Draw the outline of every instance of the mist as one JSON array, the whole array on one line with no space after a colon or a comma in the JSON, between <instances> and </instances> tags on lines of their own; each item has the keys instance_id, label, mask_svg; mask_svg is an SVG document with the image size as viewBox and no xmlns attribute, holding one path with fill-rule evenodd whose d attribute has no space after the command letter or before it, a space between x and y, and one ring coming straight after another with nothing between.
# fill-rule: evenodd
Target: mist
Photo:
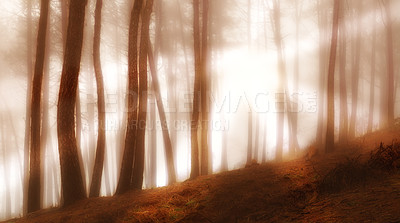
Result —
<instances>
[{"instance_id":1,"label":"mist","mask_svg":"<svg viewBox=\"0 0 400 223\"><path fill-rule=\"evenodd\" d=\"M3 33L0 41L0 220L22 217L29 213L47 208L68 206L88 197L107 197L123 194L132 189L143 190L171 185L204 176L239 169L256 164L287 162L298 158L331 153L355 139L393 125L400 112L399 87L400 25L399 21L400 1L314 0L167 0L114 0L15 0L0 2L0 26Z\"/></svg>"}]
</instances>

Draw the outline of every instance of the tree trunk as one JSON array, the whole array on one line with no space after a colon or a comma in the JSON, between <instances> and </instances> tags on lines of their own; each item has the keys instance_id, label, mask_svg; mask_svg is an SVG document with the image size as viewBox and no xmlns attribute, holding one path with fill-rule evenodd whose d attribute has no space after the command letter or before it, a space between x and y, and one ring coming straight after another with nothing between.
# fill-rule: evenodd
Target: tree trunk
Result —
<instances>
[{"instance_id":1,"label":"tree trunk","mask_svg":"<svg viewBox=\"0 0 400 223\"><path fill-rule=\"evenodd\" d=\"M348 112L347 97L346 74L346 55L347 57L346 49L347 44L346 31L347 33L346 26L345 5L341 3L341 14L339 32L340 30L340 38L339 61L340 65L339 69L340 81L340 111L339 134L339 144L347 144L348 130Z\"/></svg>"},{"instance_id":2,"label":"tree trunk","mask_svg":"<svg viewBox=\"0 0 400 223\"><path fill-rule=\"evenodd\" d=\"M29 159L30 139L30 135L31 125L30 121L31 113L31 109L32 89L32 69L33 71L32 64L32 6L32 0L28 0L27 3L27 21L26 19L27 25L27 84L26 99L25 122L24 150L24 167L23 171L24 175L23 190L23 214L26 215L27 211L29 179Z\"/></svg>"},{"instance_id":3,"label":"tree trunk","mask_svg":"<svg viewBox=\"0 0 400 223\"><path fill-rule=\"evenodd\" d=\"M273 11L271 17L271 21L273 25L274 35L274 40L277 48L278 64L279 79L278 84L279 92L275 94L276 99L277 113L276 147L276 161L282 161L283 153L284 120L285 106L285 88L284 86L286 82L286 70L285 66L283 49L282 44L282 38L280 28L281 28L280 17L280 5L279 1L275 0L273 3Z\"/></svg>"},{"instance_id":4,"label":"tree trunk","mask_svg":"<svg viewBox=\"0 0 400 223\"><path fill-rule=\"evenodd\" d=\"M194 84L194 88L193 92L194 92L192 117L191 124L191 171L190 178L193 179L199 176L199 162L198 139L198 126L200 106L200 90L201 74L202 70L201 65L200 44L201 46L200 39L200 23L199 19L200 15L199 4L199 0L193 0L193 11L194 9L193 18L193 27L194 45L195 77Z\"/></svg>"},{"instance_id":5,"label":"tree trunk","mask_svg":"<svg viewBox=\"0 0 400 223\"><path fill-rule=\"evenodd\" d=\"M252 131L253 127L252 122L253 118L252 117L252 112L250 107L250 110L248 114L248 136L247 153L247 158L246 165L250 165L252 160L252 147L253 149L252 140L253 142Z\"/></svg>"},{"instance_id":6,"label":"tree trunk","mask_svg":"<svg viewBox=\"0 0 400 223\"><path fill-rule=\"evenodd\" d=\"M32 87L31 116L31 137L30 160L30 170L28 194L28 213L39 210L41 206L41 167L41 162L40 158L41 154L40 142L41 124L41 99L42 87L43 71L45 55L45 48L48 16L49 0L42 0L41 5L38 34L37 41L36 60Z\"/></svg>"},{"instance_id":7,"label":"tree trunk","mask_svg":"<svg viewBox=\"0 0 400 223\"><path fill-rule=\"evenodd\" d=\"M142 190L143 180L145 148L146 119L147 115L147 93L148 83L147 76L148 74L147 69L148 65L147 61L148 51L149 27L153 4L153 0L147 0L146 5L142 14L141 36L140 43L139 66L139 100L138 123L137 138L136 145L134 166L132 178L132 185L134 189Z\"/></svg>"},{"instance_id":8,"label":"tree trunk","mask_svg":"<svg viewBox=\"0 0 400 223\"><path fill-rule=\"evenodd\" d=\"M157 74L152 51L150 39L148 41L148 54L151 72L152 81L158 109L161 123L163 137L164 143L168 177L167 184L171 184L176 182L176 178L174 162L174 157L173 153L171 140L169 134L168 128L167 121L161 95L160 87Z\"/></svg>"},{"instance_id":9,"label":"tree trunk","mask_svg":"<svg viewBox=\"0 0 400 223\"><path fill-rule=\"evenodd\" d=\"M143 0L135 0L133 8L131 12L131 18L129 30L129 38L128 61L128 119L126 131L125 142L125 146L122 161L120 172L120 175L116 191L116 194L121 194L129 190L131 180L133 163L134 152L136 143L137 129L137 124L138 118L137 114L138 104L138 94L139 90L138 85L138 52L137 54L138 47L138 43L139 21Z\"/></svg>"},{"instance_id":10,"label":"tree trunk","mask_svg":"<svg viewBox=\"0 0 400 223\"><path fill-rule=\"evenodd\" d=\"M387 106L387 123L388 125L392 125L394 121L394 63L393 40L392 22L391 9L391 2L390 0L386 0L384 4L385 4L386 29L387 47L387 78L388 76L387 83L387 101L388 99Z\"/></svg>"},{"instance_id":11,"label":"tree trunk","mask_svg":"<svg viewBox=\"0 0 400 223\"><path fill-rule=\"evenodd\" d=\"M11 196L10 189L10 180L9 171L7 168L9 163L7 159L8 155L7 153L7 149L8 143L7 145L6 129L5 122L3 114L0 114L1 132L1 144L3 164L4 184L5 199L4 208L5 218L8 219L11 217L11 199L10 194Z\"/></svg>"},{"instance_id":12,"label":"tree trunk","mask_svg":"<svg viewBox=\"0 0 400 223\"><path fill-rule=\"evenodd\" d=\"M324 10L322 5L321 0L318 0L317 5L318 3L318 16L319 38L319 82L318 99L319 97L318 104L318 119L316 135L316 146L318 151L321 151L324 146L324 135L326 134L326 130L324 125L325 121L324 122L325 104L325 93L327 66L327 48L326 44L327 38L327 31L324 30L327 25L327 16L326 10Z\"/></svg>"},{"instance_id":13,"label":"tree trunk","mask_svg":"<svg viewBox=\"0 0 400 223\"><path fill-rule=\"evenodd\" d=\"M57 127L60 163L61 169L61 177L64 205L69 205L85 197L85 192L78 157L78 151L74 125L75 121L74 112L74 107L76 103L76 95L78 84L83 36L86 0L70 0L70 14L69 18L67 36L62 74L58 101L57 120Z\"/></svg>"},{"instance_id":14,"label":"tree trunk","mask_svg":"<svg viewBox=\"0 0 400 223\"><path fill-rule=\"evenodd\" d=\"M93 44L93 58L95 73L97 87L98 107L98 134L96 154L95 161L92 178L90 190L90 197L95 197L99 196L100 191L105 149L105 106L104 89L103 76L101 67L100 52L101 21L101 15L103 0L97 0L96 4L95 15L94 37Z\"/></svg>"},{"instance_id":15,"label":"tree trunk","mask_svg":"<svg viewBox=\"0 0 400 223\"><path fill-rule=\"evenodd\" d=\"M376 48L376 14L374 9L373 20L373 28L372 41L371 62L371 68L370 73L371 71L370 78L370 91L369 112L368 123L367 132L371 134L373 127L373 121L375 100L375 80L376 60L376 52L375 54Z\"/></svg>"},{"instance_id":16,"label":"tree trunk","mask_svg":"<svg viewBox=\"0 0 400 223\"><path fill-rule=\"evenodd\" d=\"M202 65L201 74L201 116L202 120L201 125L202 125L201 130L201 175L208 175L209 161L209 147L208 143L209 111L209 107L207 94L208 88L207 62L208 58L208 10L209 4L208 0L203 0L202 21L202 27L201 38L202 36L201 45L201 67Z\"/></svg>"},{"instance_id":17,"label":"tree trunk","mask_svg":"<svg viewBox=\"0 0 400 223\"><path fill-rule=\"evenodd\" d=\"M335 65L337 45L338 27L339 10L340 4L340 0L334 0L333 18L332 33L331 46L329 63L328 72L328 94L327 101L328 99L327 120L326 146L326 152L332 152L334 149L334 83Z\"/></svg>"},{"instance_id":18,"label":"tree trunk","mask_svg":"<svg viewBox=\"0 0 400 223\"><path fill-rule=\"evenodd\" d=\"M362 1L358 1L358 7L357 12L358 10L357 23L357 27L355 43L354 60L352 71L352 106L350 122L349 131L349 135L350 139L355 137L356 129L357 110L358 98L358 92L360 64L361 42L361 29L362 11L361 9L362 5Z\"/></svg>"}]
</instances>

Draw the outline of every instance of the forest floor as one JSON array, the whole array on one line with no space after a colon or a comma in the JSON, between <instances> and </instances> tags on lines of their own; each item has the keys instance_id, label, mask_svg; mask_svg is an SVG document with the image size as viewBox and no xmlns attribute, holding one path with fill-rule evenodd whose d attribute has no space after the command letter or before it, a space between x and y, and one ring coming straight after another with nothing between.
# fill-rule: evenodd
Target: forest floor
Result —
<instances>
[{"instance_id":1,"label":"forest floor","mask_svg":"<svg viewBox=\"0 0 400 223\"><path fill-rule=\"evenodd\" d=\"M120 196L87 199L67 208L42 210L20 219L9 220L8 222L400 222L400 159L389 164L395 167L395 171L391 170L377 170L370 168L371 152L377 150L382 142L390 146L395 139L400 139L400 125L396 126L389 129L375 132L353 140L348 146L337 146L336 151L330 154L310 157L306 155L297 159L280 163L254 164L245 168L208 176L203 176L191 181L187 181L166 187L139 191L132 191Z\"/></svg>"}]
</instances>

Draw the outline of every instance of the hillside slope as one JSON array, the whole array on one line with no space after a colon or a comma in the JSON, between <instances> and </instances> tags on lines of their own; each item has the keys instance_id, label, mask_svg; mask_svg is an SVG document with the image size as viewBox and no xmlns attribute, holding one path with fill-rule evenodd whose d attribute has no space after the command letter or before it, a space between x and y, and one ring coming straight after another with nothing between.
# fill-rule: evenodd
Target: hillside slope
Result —
<instances>
[{"instance_id":1,"label":"hillside slope","mask_svg":"<svg viewBox=\"0 0 400 223\"><path fill-rule=\"evenodd\" d=\"M318 190L319 183L323 177L339 163L358 156L360 160L367 160L372 149L377 148L381 141L389 145L395 139L400 139L400 132L398 126L387 130L376 132L354 140L349 146L337 148L336 152L328 155L302 158L281 163L255 164L246 168L204 177L166 187L141 191L132 191L124 195L112 197L87 199L67 208L43 210L31 214L24 218L12 220L7 222L293 222L400 222L400 173L384 173L376 175L363 182L336 192L322 193Z\"/></svg>"}]
</instances>

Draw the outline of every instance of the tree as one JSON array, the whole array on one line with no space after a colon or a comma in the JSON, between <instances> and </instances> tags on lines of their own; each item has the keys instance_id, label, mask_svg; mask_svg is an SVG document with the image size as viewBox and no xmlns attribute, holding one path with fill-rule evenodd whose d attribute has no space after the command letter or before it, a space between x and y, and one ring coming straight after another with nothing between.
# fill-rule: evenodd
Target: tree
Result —
<instances>
[{"instance_id":1,"label":"tree","mask_svg":"<svg viewBox=\"0 0 400 223\"><path fill-rule=\"evenodd\" d=\"M279 91L276 95L277 116L276 145L276 155L275 159L278 161L281 161L283 156L283 146L284 124L285 102L285 94L286 72L285 61L284 56L281 31L280 8L280 2L277 0L273 0L273 6L271 18L271 22L273 27L274 37L275 44L277 48L278 66L279 78L278 83L278 87Z\"/></svg>"},{"instance_id":2,"label":"tree","mask_svg":"<svg viewBox=\"0 0 400 223\"><path fill-rule=\"evenodd\" d=\"M33 212L40 209L41 203L40 204L41 196L41 182L40 184L41 176L41 159L40 161L41 151L40 137L41 129L41 97L42 89L43 71L45 55L47 25L48 16L49 0L42 0L41 4L38 35L37 38L37 44L35 68L34 72L32 88L31 113L31 132L30 155L30 170L28 194L28 213Z\"/></svg>"},{"instance_id":3,"label":"tree","mask_svg":"<svg viewBox=\"0 0 400 223\"><path fill-rule=\"evenodd\" d=\"M376 57L375 50L376 52L376 13L374 9L372 24L373 23L372 30L373 28L372 39L372 47L371 56L370 85L370 92L369 111L368 124L367 128L367 132L370 133L372 132L373 122L374 111L374 107L375 101L374 103L375 93L375 83ZM377 4L373 4L374 7Z\"/></svg>"},{"instance_id":4,"label":"tree","mask_svg":"<svg viewBox=\"0 0 400 223\"><path fill-rule=\"evenodd\" d=\"M25 121L25 125L24 148L24 180L23 185L24 183L23 190L23 213L26 214L27 212L28 195L29 181L29 160L30 138L30 130L31 130L30 126L31 108L32 90L31 88L32 82L32 52L32 2L33 1L29 0L27 2L27 37L27 87L26 100Z\"/></svg>"},{"instance_id":5,"label":"tree","mask_svg":"<svg viewBox=\"0 0 400 223\"><path fill-rule=\"evenodd\" d=\"M341 12L339 32L340 36L339 60L340 68L339 66L340 92L340 110L339 133L339 142L342 144L346 144L348 135L348 112L347 97L346 74L346 60L347 52L346 54L347 41L346 34L347 30L346 29L345 8L345 4L341 4Z\"/></svg>"},{"instance_id":6,"label":"tree","mask_svg":"<svg viewBox=\"0 0 400 223\"><path fill-rule=\"evenodd\" d=\"M318 18L319 42L319 86L318 91L319 95L318 106L318 119L316 135L316 145L317 149L321 150L324 146L324 137L326 134L325 127L324 123L327 123L324 121L325 105L324 107L325 101L325 90L326 82L327 64L328 52L326 44L328 38L327 35L327 31L325 31L325 27L328 25L327 18L327 13L322 4L322 0L318 0L317 3Z\"/></svg>"},{"instance_id":7,"label":"tree","mask_svg":"<svg viewBox=\"0 0 400 223\"><path fill-rule=\"evenodd\" d=\"M57 118L57 129L59 152L61 171L61 177L64 205L69 205L85 197L85 192L78 157L78 150L75 132L75 122L74 109L76 102L76 96L78 84L78 79L80 68L81 53L82 47L85 11L87 0L71 0L70 3L68 23L67 34L64 57L58 101Z\"/></svg>"},{"instance_id":8,"label":"tree","mask_svg":"<svg viewBox=\"0 0 400 223\"><path fill-rule=\"evenodd\" d=\"M208 90L207 59L208 61L208 16L209 0L203 0L202 5L203 6L202 13L201 49L201 82L200 86L201 96L201 116L202 120L201 125L202 123L201 130L201 175L208 175L209 161L208 128L209 124L209 107L207 94Z\"/></svg>"},{"instance_id":9,"label":"tree","mask_svg":"<svg viewBox=\"0 0 400 223\"><path fill-rule=\"evenodd\" d=\"M327 99L328 103L327 116L327 123L326 144L326 152L332 152L334 149L334 78L335 68L336 52L337 46L338 26L339 14L340 0L334 0L333 18L332 33L331 44L329 64L328 71L328 94Z\"/></svg>"},{"instance_id":10,"label":"tree","mask_svg":"<svg viewBox=\"0 0 400 223\"><path fill-rule=\"evenodd\" d=\"M138 123L137 136L134 165L133 173L132 178L132 184L133 188L141 190L143 183L144 161L146 124L147 108L147 102L148 96L147 94L148 82L147 78L148 74L148 62L147 64L148 50L149 28L151 15L153 6L153 0L147 0L146 5L143 10L142 17L140 45L139 56L139 100Z\"/></svg>"},{"instance_id":11,"label":"tree","mask_svg":"<svg viewBox=\"0 0 400 223\"><path fill-rule=\"evenodd\" d=\"M101 15L103 0L96 0L95 18L93 48L93 58L95 73L97 87L98 107L98 134L96 154L95 161L92 178L90 190L90 197L95 197L99 196L100 191L105 149L105 109L104 88L103 77L100 58L100 47L101 25Z\"/></svg>"},{"instance_id":12,"label":"tree","mask_svg":"<svg viewBox=\"0 0 400 223\"><path fill-rule=\"evenodd\" d=\"M390 0L386 0L384 3L385 7L385 17L386 27L387 49L387 89L387 124L390 125L393 123L394 119L394 63L393 40L392 22L391 9L391 2Z\"/></svg>"},{"instance_id":13,"label":"tree","mask_svg":"<svg viewBox=\"0 0 400 223\"><path fill-rule=\"evenodd\" d=\"M357 18L356 38L355 40L354 57L353 55L354 60L352 66L352 106L350 122L349 131L349 137L351 138L355 138L356 126L357 111L359 80L360 65L361 43L361 33L362 9L361 11L362 5L362 1L357 1L357 11L358 9Z\"/></svg>"},{"instance_id":14,"label":"tree","mask_svg":"<svg viewBox=\"0 0 400 223\"><path fill-rule=\"evenodd\" d=\"M201 64L200 45L201 47L200 34L200 12L199 8L200 0L193 0L193 26L194 48L195 75L194 86L193 108L191 122L191 169L190 178L193 179L199 176L199 162L198 139L198 127L200 106L200 102Z\"/></svg>"},{"instance_id":15,"label":"tree","mask_svg":"<svg viewBox=\"0 0 400 223\"><path fill-rule=\"evenodd\" d=\"M138 55L137 51L138 47L138 43L139 21L143 0L135 0L133 8L131 12L131 18L129 28L129 35L128 58L128 117L125 140L125 145L121 167L120 171L120 175L116 191L116 194L121 194L125 192L129 189L131 180L132 172L133 161L134 151L136 143L137 126L136 126L138 119L137 113L138 101L138 75Z\"/></svg>"},{"instance_id":16,"label":"tree","mask_svg":"<svg viewBox=\"0 0 400 223\"><path fill-rule=\"evenodd\" d=\"M174 163L174 159L171 140L169 135L166 115L165 114L165 110L162 101L161 92L155 65L150 39L148 41L148 55L151 72L152 82L152 86L154 90L157 105L161 122L162 131L164 143L166 160L167 166L168 179L167 184L171 184L176 182L176 176Z\"/></svg>"}]
</instances>

